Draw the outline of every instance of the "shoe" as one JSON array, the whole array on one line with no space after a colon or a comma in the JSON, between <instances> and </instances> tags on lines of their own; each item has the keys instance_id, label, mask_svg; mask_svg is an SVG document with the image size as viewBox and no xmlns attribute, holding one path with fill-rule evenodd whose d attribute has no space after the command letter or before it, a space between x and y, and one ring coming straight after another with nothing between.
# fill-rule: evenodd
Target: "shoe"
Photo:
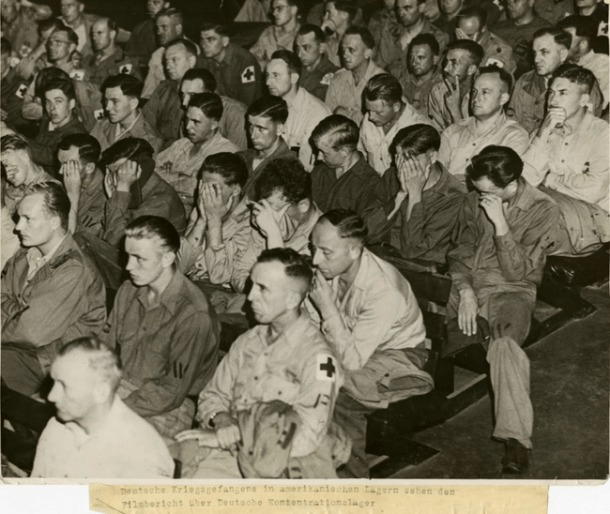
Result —
<instances>
[{"instance_id":1,"label":"shoe","mask_svg":"<svg viewBox=\"0 0 610 514\"><path fill-rule=\"evenodd\" d=\"M525 447L515 439L509 438L505 443L505 452L502 461L502 473L511 474L522 474L527 470L529 463L529 453L532 451Z\"/></svg>"}]
</instances>

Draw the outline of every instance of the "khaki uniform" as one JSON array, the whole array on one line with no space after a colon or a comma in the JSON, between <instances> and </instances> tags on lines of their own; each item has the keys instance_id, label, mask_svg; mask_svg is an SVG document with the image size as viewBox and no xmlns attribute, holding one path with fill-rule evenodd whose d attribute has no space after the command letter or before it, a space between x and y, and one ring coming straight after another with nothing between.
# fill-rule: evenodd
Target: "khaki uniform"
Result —
<instances>
[{"instance_id":1,"label":"khaki uniform","mask_svg":"<svg viewBox=\"0 0 610 514\"><path fill-rule=\"evenodd\" d=\"M148 142L152 147L155 153L159 151L163 143L156 130L145 118L140 112L137 118L131 127L124 131L118 123L112 123L107 119L102 119L97 122L91 131L90 134L96 138L100 144L102 151L103 151L119 140L132 137L142 139Z\"/></svg>"},{"instance_id":2,"label":"khaki uniform","mask_svg":"<svg viewBox=\"0 0 610 514\"><path fill-rule=\"evenodd\" d=\"M248 179L244 188L245 193L251 200L255 200L255 187L256 181L261 175L269 162L275 159L282 158L291 158L296 159L298 158L294 152L289 148L284 139L280 137L278 146L274 152L271 155L264 159L254 168L253 164L256 157L256 152L254 149L250 149L243 151L238 154L245 162L248 169Z\"/></svg>"},{"instance_id":3,"label":"khaki uniform","mask_svg":"<svg viewBox=\"0 0 610 514\"><path fill-rule=\"evenodd\" d=\"M434 84L430 90L428 101L428 114L433 126L441 133L450 125L454 122L445 102L445 94L449 92L445 81L441 79ZM463 119L469 117L470 95L470 91L466 91L462 99L460 108Z\"/></svg>"},{"instance_id":4,"label":"khaki uniform","mask_svg":"<svg viewBox=\"0 0 610 514\"><path fill-rule=\"evenodd\" d=\"M129 74L141 79L139 67L139 63L135 58L127 56L121 48L118 46L113 54L103 59L101 54L95 54L86 59L85 64L85 70L90 81L100 87L106 78L119 74Z\"/></svg>"},{"instance_id":5,"label":"khaki uniform","mask_svg":"<svg viewBox=\"0 0 610 514\"><path fill-rule=\"evenodd\" d=\"M402 59L395 62L388 67L388 71L399 80L403 89L403 95L412 106L423 116L428 117L428 104L430 91L435 84L442 79L441 73L436 67L426 76L418 78L409 73L406 59Z\"/></svg>"},{"instance_id":6,"label":"khaki uniform","mask_svg":"<svg viewBox=\"0 0 610 514\"><path fill-rule=\"evenodd\" d=\"M331 63L324 54L314 69L310 70L303 69L300 76L299 85L322 101L325 101L327 89L334 74L339 68L335 64Z\"/></svg>"},{"instance_id":7,"label":"khaki uniform","mask_svg":"<svg viewBox=\"0 0 610 514\"><path fill-rule=\"evenodd\" d=\"M273 25L269 26L263 30L257 41L250 49L251 54L257 59L261 69L265 69L266 65L270 60L273 53L277 50L283 49L293 51L294 42L300 26L297 23L293 31L288 33L280 32L279 28Z\"/></svg>"}]
</instances>

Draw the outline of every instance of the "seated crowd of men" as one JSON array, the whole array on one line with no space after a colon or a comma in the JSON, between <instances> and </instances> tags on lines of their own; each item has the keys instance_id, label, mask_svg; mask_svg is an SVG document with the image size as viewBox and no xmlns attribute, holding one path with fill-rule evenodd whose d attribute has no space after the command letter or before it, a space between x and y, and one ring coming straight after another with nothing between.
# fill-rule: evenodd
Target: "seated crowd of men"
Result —
<instances>
[{"instance_id":1,"label":"seated crowd of men","mask_svg":"<svg viewBox=\"0 0 610 514\"><path fill-rule=\"evenodd\" d=\"M406 278L370 249L375 245L391 245L404 257L445 269L453 282L447 310L449 337L444 356L479 342L486 348L494 397L494 438L504 443L503 472L524 473L532 447L533 409L529 393L529 360L523 351L547 254L587 255L610 240L609 196L607 6L594 0L507 0L503 2L452 0L389 0L367 20L355 1L329 0L301 14L297 0L246 1L237 21L267 21L266 4L271 22L249 51L232 42L227 26L202 22L198 45L184 34L183 14L164 0L147 0L148 18L127 34L111 19L88 15L81 0L61 0L61 17L30 1L2 0L2 386L13 393L53 403L57 410L40 437L31 476L95 478L172 477L175 457L182 462L182 476L213 478L262 477L320 478L368 476L365 416L396 401L429 392L435 384L425 367L428 357L422 312ZM222 356L219 349L221 321L236 320L248 327Z\"/></svg>"}]
</instances>

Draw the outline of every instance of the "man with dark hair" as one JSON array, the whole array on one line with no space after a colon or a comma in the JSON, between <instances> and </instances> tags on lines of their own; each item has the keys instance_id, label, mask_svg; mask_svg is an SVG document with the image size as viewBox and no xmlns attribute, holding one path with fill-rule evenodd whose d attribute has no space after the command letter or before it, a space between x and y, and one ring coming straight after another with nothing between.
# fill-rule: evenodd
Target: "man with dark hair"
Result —
<instances>
[{"instance_id":1,"label":"man with dark hair","mask_svg":"<svg viewBox=\"0 0 610 514\"><path fill-rule=\"evenodd\" d=\"M139 63L132 57L128 57L117 43L118 31L118 27L115 21L109 18L100 18L94 22L90 29L93 54L84 60L84 68L90 81L99 86L109 77L120 73L125 74L130 74L140 78Z\"/></svg>"},{"instance_id":2,"label":"man with dark hair","mask_svg":"<svg viewBox=\"0 0 610 514\"><path fill-rule=\"evenodd\" d=\"M288 116L288 106L283 98L272 96L264 96L252 103L247 112L247 127L252 147L238 154L244 161L248 170L248 178L244 189L246 196L252 199L255 193L255 185L258 178L264 171L267 165L273 160L279 158L299 159L290 149L282 136Z\"/></svg>"},{"instance_id":3,"label":"man with dark hair","mask_svg":"<svg viewBox=\"0 0 610 514\"><path fill-rule=\"evenodd\" d=\"M70 212L68 228L70 233L86 231L98 237L102 235L102 221L104 217L104 208L106 200L103 186L104 176L98 165L101 152L101 148L95 137L87 134L72 134L63 137L57 148L57 161L60 165L59 174L62 178L64 186L70 200Z\"/></svg>"},{"instance_id":4,"label":"man with dark hair","mask_svg":"<svg viewBox=\"0 0 610 514\"><path fill-rule=\"evenodd\" d=\"M420 34L411 39L405 58L396 61L388 67L389 73L398 79L402 88L404 96L409 104L423 116L428 117L428 100L430 92L435 83L442 79L438 65L439 59L439 45L432 34Z\"/></svg>"},{"instance_id":5,"label":"man with dark hair","mask_svg":"<svg viewBox=\"0 0 610 514\"><path fill-rule=\"evenodd\" d=\"M340 43L346 31L354 22L354 18L359 12L359 6L349 0L326 0L324 4L324 14L321 28L326 34L326 54L330 61L336 66L340 66Z\"/></svg>"},{"instance_id":6,"label":"man with dark hair","mask_svg":"<svg viewBox=\"0 0 610 514\"><path fill-rule=\"evenodd\" d=\"M609 59L607 54L598 53L593 50L593 44L596 36L595 27L595 23L588 17L574 15L564 18L558 23L558 27L569 33L572 37L572 41L568 57L569 60L592 71L599 85L604 98L603 109L607 107L610 94L609 91Z\"/></svg>"},{"instance_id":7,"label":"man with dark hair","mask_svg":"<svg viewBox=\"0 0 610 514\"><path fill-rule=\"evenodd\" d=\"M526 72L532 69L532 41L535 33L543 29L551 27L551 23L545 19L541 18L534 8L535 0L504 0L506 18L491 26L492 31L505 41L511 44L517 67L515 73L515 77L518 78Z\"/></svg>"},{"instance_id":8,"label":"man with dark hair","mask_svg":"<svg viewBox=\"0 0 610 514\"><path fill-rule=\"evenodd\" d=\"M142 89L142 82L133 75L125 74L119 74L106 78L101 87L106 116L98 121L90 132L99 142L103 151L119 140L132 137L146 140L153 148L155 152L159 151L163 143L156 130L146 119L139 108Z\"/></svg>"},{"instance_id":9,"label":"man with dark hair","mask_svg":"<svg viewBox=\"0 0 610 514\"><path fill-rule=\"evenodd\" d=\"M303 302L310 288L312 273L306 259L290 249L277 248L263 251L256 261L250 274L252 285L247 297L258 325L239 337L221 362L209 384L200 394L197 417L202 428L180 434L177 439L181 441L210 439L209 429L213 430L213 450L205 448L196 468L187 473L189 478L336 478L336 432L331 429L333 408L342 382L341 368L325 340L304 311ZM279 442L263 446L262 439L275 438L274 426L263 429L261 423L271 420L254 414L262 408L268 409L271 416L283 413L288 421ZM257 442L264 448L266 455L246 449ZM239 456L232 453L239 446ZM266 459L270 466L262 465Z\"/></svg>"},{"instance_id":10,"label":"man with dark hair","mask_svg":"<svg viewBox=\"0 0 610 514\"><path fill-rule=\"evenodd\" d=\"M484 49L484 56L482 62L483 66L495 65L505 69L511 73L515 71L516 67L516 63L512 56L513 52L512 47L506 42L487 29L487 13L483 7L476 5L475 6L461 9L456 19L455 34L456 39L468 39L476 42Z\"/></svg>"},{"instance_id":11,"label":"man with dark hair","mask_svg":"<svg viewBox=\"0 0 610 514\"><path fill-rule=\"evenodd\" d=\"M393 32L384 31L378 44L375 58L378 65L383 67L387 66L400 59L411 41L416 35L428 33L432 34L438 42L442 53L449 41L449 37L443 32L429 22L424 15L426 0L396 0L395 7L395 12L398 24Z\"/></svg>"},{"instance_id":12,"label":"man with dark hair","mask_svg":"<svg viewBox=\"0 0 610 514\"><path fill-rule=\"evenodd\" d=\"M246 106L241 102L230 97L219 94L223 107L223 112L219 122L219 130L220 134L237 146L241 150L245 150L248 145L244 120L246 115ZM192 68L185 73L180 84L179 89L182 111L186 111L190 98L193 94L204 93L217 93L217 85L215 77L209 70L201 68Z\"/></svg>"},{"instance_id":13,"label":"man with dark hair","mask_svg":"<svg viewBox=\"0 0 610 514\"><path fill-rule=\"evenodd\" d=\"M256 59L250 52L231 42L227 27L211 23L205 23L200 30L200 44L202 52L197 60L197 67L209 70L216 79L219 93L249 105L260 96L262 85L261 69Z\"/></svg>"},{"instance_id":14,"label":"man with dark hair","mask_svg":"<svg viewBox=\"0 0 610 514\"><path fill-rule=\"evenodd\" d=\"M180 245L180 238L174 226L166 219L153 216L141 216L126 226L124 247L127 258L126 270L130 278L123 283L117 293L112 311L100 337L109 346L118 351L123 365L124 374L118 394L130 408L150 422L168 442L180 431L190 428L195 411L195 405L187 396L197 395L212 377L218 358L219 324L206 296L177 269L175 261Z\"/></svg>"},{"instance_id":15,"label":"man with dark hair","mask_svg":"<svg viewBox=\"0 0 610 514\"><path fill-rule=\"evenodd\" d=\"M309 143L309 139L314 128L321 120L330 114L329 108L320 100L298 85L301 71L301 63L294 53L286 50L278 50L272 54L271 59L266 66L266 83L269 93L274 96L283 98L288 107L288 117L285 124L283 137L290 148L298 154L299 158L305 169L309 171L313 168L314 160L311 147Z\"/></svg>"},{"instance_id":16,"label":"man with dark hair","mask_svg":"<svg viewBox=\"0 0 610 514\"><path fill-rule=\"evenodd\" d=\"M197 174L207 156L221 152L237 152L238 148L232 143L220 135L218 128L223 109L221 99L213 93L192 94L186 110L184 120L184 127L185 137L179 139L155 156L156 172L176 190L183 204L188 218L194 206L195 191L197 183Z\"/></svg>"},{"instance_id":17,"label":"man with dark hair","mask_svg":"<svg viewBox=\"0 0 610 514\"><path fill-rule=\"evenodd\" d=\"M417 123L430 123L429 119L419 113L409 104L405 101L402 95L402 88L398 80L390 74L384 73L375 76L368 81L363 93L366 113L360 127L359 148L364 153L369 164L379 175L383 175L386 170L391 166L390 145L397 132L402 128Z\"/></svg>"},{"instance_id":18,"label":"man with dark hair","mask_svg":"<svg viewBox=\"0 0 610 514\"><path fill-rule=\"evenodd\" d=\"M476 74L484 55L483 48L477 43L468 39L453 41L447 47L443 72L443 80L438 82L431 88L428 103L428 112L434 126L441 132L448 126L459 121L468 116L469 111L470 93Z\"/></svg>"},{"instance_id":19,"label":"man with dark hair","mask_svg":"<svg viewBox=\"0 0 610 514\"><path fill-rule=\"evenodd\" d=\"M242 158L232 153L223 152L211 155L206 158L201 168L196 204L192 211L185 235L181 240L181 247L178 257L180 269L193 280L220 286L228 286L230 280L234 262L240 259L247 245L251 233L250 212L244 189L248 175L248 170ZM214 294L209 297L215 306Z\"/></svg>"},{"instance_id":20,"label":"man with dark hair","mask_svg":"<svg viewBox=\"0 0 610 514\"><path fill-rule=\"evenodd\" d=\"M307 24L300 27L295 40L294 50L301 63L302 67L301 73L299 81L299 85L324 102L327 90L333 75L337 71L338 67L329 60L327 53L326 40L326 36L320 27L311 24Z\"/></svg>"},{"instance_id":21,"label":"man with dark hair","mask_svg":"<svg viewBox=\"0 0 610 514\"><path fill-rule=\"evenodd\" d=\"M84 0L60 0L61 8L61 15L59 18L64 24L72 29L76 35L78 40L76 50L84 57L89 57L92 53L91 32L91 28L98 18L97 16L84 12L85 6Z\"/></svg>"},{"instance_id":22,"label":"man with dark hair","mask_svg":"<svg viewBox=\"0 0 610 514\"><path fill-rule=\"evenodd\" d=\"M30 142L30 149L33 161L43 167L48 173L56 175L55 163L56 149L59 142L64 136L69 134L86 133L85 127L76 116L75 111L76 104L75 91L72 81L68 79L47 80L43 85L41 91L43 100L44 114L38 133Z\"/></svg>"},{"instance_id":23,"label":"man with dark hair","mask_svg":"<svg viewBox=\"0 0 610 514\"><path fill-rule=\"evenodd\" d=\"M310 315L319 325L320 329L337 355L341 365L346 372L346 379L336 404L335 419L346 431L352 440L352 453L345 469L338 472L345 478L368 478L368 466L365 453L366 431L366 415L379 408L386 408L392 402L430 391L433 386L432 377L421 369L427 360L427 351L424 346L425 332L422 315L409 284L399 271L364 247L367 233L365 222L351 211L333 209L319 219L311 235L313 264L316 269L308 307ZM411 378L409 388L396 383L396 378Z\"/></svg>"},{"instance_id":24,"label":"man with dark hair","mask_svg":"<svg viewBox=\"0 0 610 514\"><path fill-rule=\"evenodd\" d=\"M473 115L448 126L443 132L441 138L441 145L438 158L448 172L458 178L464 183L466 170L473 156L480 152L483 148L491 144L505 146L512 149L519 155L523 155L529 143L528 132L515 120L508 119L505 112L505 107L509 101L512 83L512 77L507 71L496 66L489 66L481 68L474 82L470 95L471 111Z\"/></svg>"},{"instance_id":25,"label":"man with dark hair","mask_svg":"<svg viewBox=\"0 0 610 514\"><path fill-rule=\"evenodd\" d=\"M285 50L292 51L294 43L299 27L299 9L298 0L271 0L271 7L270 12L272 21L272 25L264 29L260 35L256 43L251 47L250 52L255 56L259 63L262 70L265 70L269 61L271 60L273 53L279 50Z\"/></svg>"},{"instance_id":26,"label":"man with dark hair","mask_svg":"<svg viewBox=\"0 0 610 514\"><path fill-rule=\"evenodd\" d=\"M102 280L94 266L83 254L68 231L70 202L61 185L54 183L39 183L29 185L17 209L18 220L16 228L22 247L7 264L2 276L2 380L10 388L29 397L38 391L61 344L86 334L96 334L101 330L106 319L105 292Z\"/></svg>"},{"instance_id":27,"label":"man with dark hair","mask_svg":"<svg viewBox=\"0 0 610 514\"><path fill-rule=\"evenodd\" d=\"M354 211L366 221L368 212L379 206L382 200L379 196L381 182L378 174L367 164L366 160L357 148L359 137L358 127L352 120L340 115L331 115L320 122L313 132L311 138L313 147L317 150L318 162L311 173L312 187L312 199L323 212L335 209L348 209ZM376 227L370 227L372 234Z\"/></svg>"},{"instance_id":28,"label":"man with dark hair","mask_svg":"<svg viewBox=\"0 0 610 514\"><path fill-rule=\"evenodd\" d=\"M125 47L126 54L136 59L140 65L143 73L146 73L146 69L152 55L157 47L155 27L155 17L160 11L170 7L170 2L163 0L145 0L147 18L135 25L131 32L131 35Z\"/></svg>"},{"instance_id":29,"label":"man with dark hair","mask_svg":"<svg viewBox=\"0 0 610 514\"><path fill-rule=\"evenodd\" d=\"M367 27L374 39L376 46L381 39L384 32L396 32L398 26L398 22L395 15L395 8L396 0L381 0L383 5L370 16Z\"/></svg>"},{"instance_id":30,"label":"man with dark hair","mask_svg":"<svg viewBox=\"0 0 610 514\"><path fill-rule=\"evenodd\" d=\"M343 67L332 76L325 100L326 105L330 108L333 113L344 115L359 124L363 119L362 106L362 93L369 79L375 75L386 72L372 60L375 44L371 34L367 29L353 25L346 31L341 42L341 60Z\"/></svg>"},{"instance_id":31,"label":"man with dark hair","mask_svg":"<svg viewBox=\"0 0 610 514\"><path fill-rule=\"evenodd\" d=\"M452 286L447 311L449 339L444 355L449 355L466 346L477 343L483 344L490 367L490 378L494 396L495 427L493 437L505 442L505 454L502 460L503 472L521 474L527 470L533 424L533 410L529 395L529 359L520 347L527 337L535 304L536 289L542 278L546 251L552 243L551 231L559 222L559 210L550 198L530 185L521 175L523 164L518 154L508 147L489 145L473 158L466 174L475 190L468 194L461 208L454 236L455 246L448 255Z\"/></svg>"},{"instance_id":32,"label":"man with dark hair","mask_svg":"<svg viewBox=\"0 0 610 514\"><path fill-rule=\"evenodd\" d=\"M187 39L178 39L168 44L165 48L163 59L168 78L159 83L152 93L142 112L147 121L152 125L163 138L165 147L174 142L180 135L181 112L180 107L179 85L185 73L195 66L197 55L197 46Z\"/></svg>"},{"instance_id":33,"label":"man with dark hair","mask_svg":"<svg viewBox=\"0 0 610 514\"><path fill-rule=\"evenodd\" d=\"M252 205L251 221L254 226L248 245L241 259L235 263L231 281L233 291L240 293L245 291L247 279L257 257L263 249L280 248L291 248L299 253L309 253L309 235L321 213L311 198L311 178L300 163L293 159L279 158L271 161L256 182L254 200L257 202Z\"/></svg>"},{"instance_id":34,"label":"man with dark hair","mask_svg":"<svg viewBox=\"0 0 610 514\"><path fill-rule=\"evenodd\" d=\"M399 130L392 144L392 151L395 165L383 175L384 187L389 198L394 198L393 202L385 203L383 215L385 223L379 232L384 234L382 238L399 250L401 255L407 259L420 259L441 265L445 263L451 235L466 188L455 177L448 173L438 159L438 153L441 143L441 138L437 130L428 125L417 124Z\"/></svg>"},{"instance_id":35,"label":"man with dark hair","mask_svg":"<svg viewBox=\"0 0 610 514\"><path fill-rule=\"evenodd\" d=\"M29 145L25 139L16 134L6 134L0 140L0 158L3 169L3 173L6 178L6 183L3 191L5 200L6 207L11 215L15 212L17 204L23 197L25 191L30 185L49 181L54 182L58 182L42 168L33 161Z\"/></svg>"},{"instance_id":36,"label":"man with dark hair","mask_svg":"<svg viewBox=\"0 0 610 514\"><path fill-rule=\"evenodd\" d=\"M50 372L53 385L47 399L56 406L57 414L48 423L39 439L31 478L75 478L79 479L108 478L172 478L174 464L166 446L155 430L125 405L116 392L121 379L121 367L117 354L94 337L89 336L73 340L62 347L52 365Z\"/></svg>"},{"instance_id":37,"label":"man with dark hair","mask_svg":"<svg viewBox=\"0 0 610 514\"><path fill-rule=\"evenodd\" d=\"M572 64L562 64L552 75L549 85L547 112L544 120L532 140L524 158L525 164L524 175L533 186L544 185L543 189L558 204L562 214L562 222L557 232L557 245L553 252L570 255L591 253L610 240L609 190L609 176L608 123L595 117L587 106L595 79L591 70Z\"/></svg>"}]
</instances>

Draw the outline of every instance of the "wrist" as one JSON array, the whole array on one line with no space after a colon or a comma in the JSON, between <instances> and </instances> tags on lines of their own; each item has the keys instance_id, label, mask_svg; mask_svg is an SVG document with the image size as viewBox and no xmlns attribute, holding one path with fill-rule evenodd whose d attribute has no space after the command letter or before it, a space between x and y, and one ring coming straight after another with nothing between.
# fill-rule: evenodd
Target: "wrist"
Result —
<instances>
[{"instance_id":1,"label":"wrist","mask_svg":"<svg viewBox=\"0 0 610 514\"><path fill-rule=\"evenodd\" d=\"M118 192L130 192L130 188L131 186L132 185L119 182L117 185L116 190Z\"/></svg>"}]
</instances>

